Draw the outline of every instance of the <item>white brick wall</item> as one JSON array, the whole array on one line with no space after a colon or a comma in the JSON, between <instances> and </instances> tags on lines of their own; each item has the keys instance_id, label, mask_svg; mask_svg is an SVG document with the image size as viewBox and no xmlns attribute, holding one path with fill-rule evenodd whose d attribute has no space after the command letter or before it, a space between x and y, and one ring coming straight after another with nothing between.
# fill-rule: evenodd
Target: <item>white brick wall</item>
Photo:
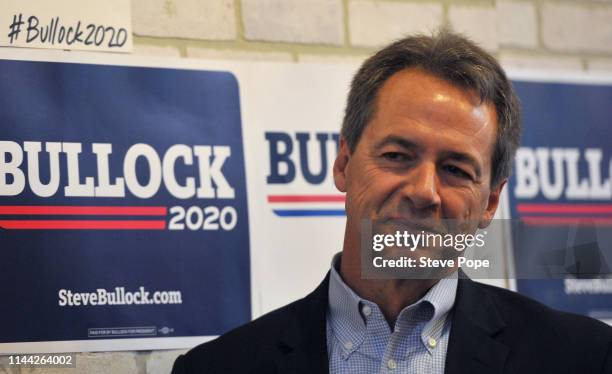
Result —
<instances>
[{"instance_id":1,"label":"white brick wall","mask_svg":"<svg viewBox=\"0 0 612 374\"><path fill-rule=\"evenodd\" d=\"M608 59L600 58L595 58L587 61L588 69L597 72L610 73L612 76L612 58L606 58Z\"/></svg>"},{"instance_id":2,"label":"white brick wall","mask_svg":"<svg viewBox=\"0 0 612 374\"><path fill-rule=\"evenodd\" d=\"M185 353L187 350L165 350L161 351L153 351L146 362L146 367L144 372L147 374L170 374L173 364L176 358L181 354Z\"/></svg>"},{"instance_id":3,"label":"white brick wall","mask_svg":"<svg viewBox=\"0 0 612 374\"><path fill-rule=\"evenodd\" d=\"M311 63L339 63L360 66L369 55L341 55L319 54L311 54L305 53L298 56L298 62Z\"/></svg>"},{"instance_id":4,"label":"white brick wall","mask_svg":"<svg viewBox=\"0 0 612 374\"><path fill-rule=\"evenodd\" d=\"M490 51L494 51L498 49L498 32L497 13L495 7L481 6L461 6L451 5L449 8L448 17L453 30L464 34L484 48Z\"/></svg>"},{"instance_id":5,"label":"white brick wall","mask_svg":"<svg viewBox=\"0 0 612 374\"><path fill-rule=\"evenodd\" d=\"M42 368L30 369L22 368L20 373L37 374L105 374L109 373L126 374L139 373L140 371L138 360L140 353L128 352L102 352L100 353L87 353L77 354L75 368ZM8 373L14 374L9 371Z\"/></svg>"},{"instance_id":6,"label":"white brick wall","mask_svg":"<svg viewBox=\"0 0 612 374\"><path fill-rule=\"evenodd\" d=\"M382 46L407 34L420 33L429 34L441 25L443 20L443 8L441 4L429 3L409 3L386 1L360 0L352 0L349 4L349 20L350 40L352 45L370 47Z\"/></svg>"},{"instance_id":7,"label":"white brick wall","mask_svg":"<svg viewBox=\"0 0 612 374\"><path fill-rule=\"evenodd\" d=\"M581 59L577 57L557 56L539 56L523 54L509 53L503 52L500 56L500 62L504 68L511 68L517 70L533 69L540 70L574 71L578 71L582 70L582 64Z\"/></svg>"},{"instance_id":8,"label":"white brick wall","mask_svg":"<svg viewBox=\"0 0 612 374\"><path fill-rule=\"evenodd\" d=\"M275 41L302 43L316 43L338 45L343 43L344 38L342 0L242 0L242 17L244 25L245 38L252 40Z\"/></svg>"},{"instance_id":9,"label":"white brick wall","mask_svg":"<svg viewBox=\"0 0 612 374\"><path fill-rule=\"evenodd\" d=\"M205 48L191 47L187 47L187 57L203 59L223 59L232 60L255 61L277 61L290 62L294 60L290 53L282 52L265 52L253 51L231 50L221 50Z\"/></svg>"},{"instance_id":10,"label":"white brick wall","mask_svg":"<svg viewBox=\"0 0 612 374\"><path fill-rule=\"evenodd\" d=\"M182 50L186 57L267 61L331 61L354 60L355 50L366 56L377 48L405 35L419 32L428 34L444 23L465 34L490 51L503 53L508 62L520 67L537 66L576 69L584 66L588 69L607 70L608 59L612 58L612 0L538 0L469 0L196 0L132 0L133 24L136 37L135 54L155 56L180 56ZM159 43L138 37L170 39L170 43ZM182 44L180 48L170 45L173 40Z\"/></svg>"},{"instance_id":11,"label":"white brick wall","mask_svg":"<svg viewBox=\"0 0 612 374\"><path fill-rule=\"evenodd\" d=\"M542 6L542 36L545 46L553 50L566 52L575 51L597 52L612 53L612 5L600 5L587 8L579 3L560 3L547 3Z\"/></svg>"},{"instance_id":12,"label":"white brick wall","mask_svg":"<svg viewBox=\"0 0 612 374\"><path fill-rule=\"evenodd\" d=\"M499 45L507 46L533 48L537 47L538 39L537 16L534 3L509 1L497 1L497 14Z\"/></svg>"},{"instance_id":13,"label":"white brick wall","mask_svg":"<svg viewBox=\"0 0 612 374\"><path fill-rule=\"evenodd\" d=\"M148 45L134 44L134 54L141 55L149 56L172 57L180 57L180 51L178 48L170 46L160 46Z\"/></svg>"},{"instance_id":14,"label":"white brick wall","mask_svg":"<svg viewBox=\"0 0 612 374\"><path fill-rule=\"evenodd\" d=\"M233 0L132 0L132 14L133 30L136 35L163 37L174 37L192 39L215 40L231 40L237 37L236 22L236 17Z\"/></svg>"}]
</instances>

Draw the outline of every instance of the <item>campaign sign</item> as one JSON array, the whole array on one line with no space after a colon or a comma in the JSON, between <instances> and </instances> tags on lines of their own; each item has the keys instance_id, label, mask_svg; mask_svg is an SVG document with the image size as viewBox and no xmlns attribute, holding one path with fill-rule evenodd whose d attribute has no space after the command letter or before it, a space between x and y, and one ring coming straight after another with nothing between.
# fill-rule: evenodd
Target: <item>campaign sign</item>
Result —
<instances>
[{"instance_id":1,"label":"campaign sign","mask_svg":"<svg viewBox=\"0 0 612 374\"><path fill-rule=\"evenodd\" d=\"M246 196L245 172L238 84L230 72L0 60L0 272L1 325L0 343L204 336L216 336L251 319L249 226Z\"/></svg>"},{"instance_id":2,"label":"campaign sign","mask_svg":"<svg viewBox=\"0 0 612 374\"><path fill-rule=\"evenodd\" d=\"M612 86L587 84L551 83L516 81L515 85L523 108L524 128L521 146L517 153L513 173L509 185L512 218L520 220L521 225L515 225L512 235L518 291L541 301L554 308L606 319L612 318L612 165L612 139L610 132L612 113ZM533 270L537 265L539 272Z\"/></svg>"}]
</instances>

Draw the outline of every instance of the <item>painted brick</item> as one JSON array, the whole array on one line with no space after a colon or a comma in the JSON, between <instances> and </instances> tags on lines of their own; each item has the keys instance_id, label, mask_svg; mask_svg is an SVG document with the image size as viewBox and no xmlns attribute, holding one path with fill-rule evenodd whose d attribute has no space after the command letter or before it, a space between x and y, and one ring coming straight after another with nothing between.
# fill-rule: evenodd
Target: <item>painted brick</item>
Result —
<instances>
[{"instance_id":1,"label":"painted brick","mask_svg":"<svg viewBox=\"0 0 612 374\"><path fill-rule=\"evenodd\" d=\"M138 55L152 56L171 57L180 57L180 51L178 48L170 46L155 46L149 45L135 44L133 54Z\"/></svg>"},{"instance_id":2,"label":"painted brick","mask_svg":"<svg viewBox=\"0 0 612 374\"><path fill-rule=\"evenodd\" d=\"M501 53L500 60L501 64L506 68L511 68L517 70L526 70L530 69L543 70L582 71L582 64L580 58L568 56L539 56L505 53Z\"/></svg>"},{"instance_id":3,"label":"painted brick","mask_svg":"<svg viewBox=\"0 0 612 374\"><path fill-rule=\"evenodd\" d=\"M576 4L560 3L547 3L542 5L542 36L544 45L552 50L561 51L611 52L612 52L612 6L602 4L598 6L588 7Z\"/></svg>"},{"instance_id":4,"label":"painted brick","mask_svg":"<svg viewBox=\"0 0 612 374\"><path fill-rule=\"evenodd\" d=\"M531 3L504 1L498 1L497 6L498 34L500 44L510 46L534 48L538 45L537 30L537 18L535 6Z\"/></svg>"},{"instance_id":5,"label":"painted brick","mask_svg":"<svg viewBox=\"0 0 612 374\"><path fill-rule=\"evenodd\" d=\"M187 350L162 350L160 351L153 351L146 362L146 374L170 374L174 361L180 354L187 352Z\"/></svg>"},{"instance_id":6,"label":"painted brick","mask_svg":"<svg viewBox=\"0 0 612 374\"><path fill-rule=\"evenodd\" d=\"M588 70L591 71L603 72L607 72L611 73L612 71L612 57L608 58L599 58L589 59L587 62Z\"/></svg>"},{"instance_id":7,"label":"painted brick","mask_svg":"<svg viewBox=\"0 0 612 374\"><path fill-rule=\"evenodd\" d=\"M266 52L237 50L220 50L195 47L187 47L187 56L191 58L212 59L242 60L245 61L281 61L290 62L294 60L290 53L282 52Z\"/></svg>"},{"instance_id":8,"label":"painted brick","mask_svg":"<svg viewBox=\"0 0 612 374\"><path fill-rule=\"evenodd\" d=\"M161 37L173 37L193 39L216 40L228 40L235 39L237 35L236 24L236 18L233 0L132 0L132 19L134 33L138 35Z\"/></svg>"},{"instance_id":9,"label":"painted brick","mask_svg":"<svg viewBox=\"0 0 612 374\"><path fill-rule=\"evenodd\" d=\"M349 19L350 41L353 46L379 47L410 34L421 33L430 34L442 24L443 18L443 12L442 5L431 3L405 3L385 1L359 0L349 2Z\"/></svg>"},{"instance_id":10,"label":"painted brick","mask_svg":"<svg viewBox=\"0 0 612 374\"><path fill-rule=\"evenodd\" d=\"M357 67L361 65L365 60L369 56L365 55L350 55L328 54L313 54L305 53L303 54L299 54L298 59L299 62L310 63L337 63L353 65Z\"/></svg>"},{"instance_id":11,"label":"painted brick","mask_svg":"<svg viewBox=\"0 0 612 374\"><path fill-rule=\"evenodd\" d=\"M341 0L242 0L242 14L245 36L248 40L255 40L289 42L301 43L342 44L344 39L343 24L343 9Z\"/></svg>"},{"instance_id":12,"label":"painted brick","mask_svg":"<svg viewBox=\"0 0 612 374\"><path fill-rule=\"evenodd\" d=\"M473 6L450 6L448 15L451 26L456 31L465 35L482 47L490 51L494 51L498 49L498 32L497 13L495 7Z\"/></svg>"},{"instance_id":13,"label":"painted brick","mask_svg":"<svg viewBox=\"0 0 612 374\"><path fill-rule=\"evenodd\" d=\"M135 357L139 354L135 352L99 352L97 353L79 353L76 357L76 368L47 368L23 369L21 373L36 374L104 374L108 373L125 374L136 374L142 372L138 366Z\"/></svg>"}]
</instances>

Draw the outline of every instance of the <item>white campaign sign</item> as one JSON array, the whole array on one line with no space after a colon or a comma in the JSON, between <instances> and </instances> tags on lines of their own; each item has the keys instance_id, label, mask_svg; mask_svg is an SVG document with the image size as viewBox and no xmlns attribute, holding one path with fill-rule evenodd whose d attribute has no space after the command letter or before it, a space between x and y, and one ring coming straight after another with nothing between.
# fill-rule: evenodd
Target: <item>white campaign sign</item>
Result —
<instances>
[{"instance_id":1,"label":"white campaign sign","mask_svg":"<svg viewBox=\"0 0 612 374\"><path fill-rule=\"evenodd\" d=\"M76 0L30 0L26 1L14 0L0 0L0 7L2 11L0 15L0 46L73 50L90 50L120 52L132 52L131 6L129 0L82 1Z\"/></svg>"}]
</instances>

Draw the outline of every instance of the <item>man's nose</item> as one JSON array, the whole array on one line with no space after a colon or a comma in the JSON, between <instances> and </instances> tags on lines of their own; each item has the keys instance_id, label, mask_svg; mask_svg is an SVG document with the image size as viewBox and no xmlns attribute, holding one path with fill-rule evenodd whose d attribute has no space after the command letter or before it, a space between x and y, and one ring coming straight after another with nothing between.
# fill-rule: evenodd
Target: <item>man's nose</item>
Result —
<instances>
[{"instance_id":1,"label":"man's nose","mask_svg":"<svg viewBox=\"0 0 612 374\"><path fill-rule=\"evenodd\" d=\"M403 189L403 194L405 198L409 200L412 208L416 210L421 210L434 209L441 204L441 200L439 194L439 183L436 165L432 163L425 162L413 167L409 172L406 183Z\"/></svg>"}]
</instances>

